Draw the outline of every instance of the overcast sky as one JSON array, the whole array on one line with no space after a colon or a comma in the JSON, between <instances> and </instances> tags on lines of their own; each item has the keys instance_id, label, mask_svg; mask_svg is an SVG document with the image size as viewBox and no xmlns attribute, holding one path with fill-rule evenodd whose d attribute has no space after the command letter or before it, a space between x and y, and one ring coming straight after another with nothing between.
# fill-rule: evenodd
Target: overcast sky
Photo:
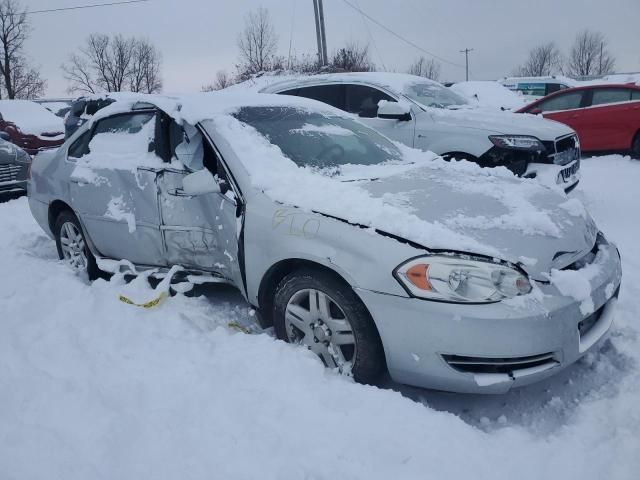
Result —
<instances>
[{"instance_id":1,"label":"overcast sky","mask_svg":"<svg viewBox=\"0 0 640 480\"><path fill-rule=\"evenodd\" d=\"M199 91L202 85L211 82L218 69L233 71L237 56L237 34L243 28L244 14L262 5L268 8L279 36L279 54L287 56L291 40L294 53L316 52L313 0L151 0L147 3L30 15L33 31L27 45L28 53L48 82L47 96L64 96L67 85L59 66L93 32L145 36L162 51L164 91L171 93ZM607 36L610 51L616 56L616 71L640 71L640 0L350 0L371 16L423 48L460 66L442 63L442 80L464 80L464 55L458 52L464 48L475 48L470 55L470 75L472 79L494 79L508 74L525 59L529 48L553 39L564 52L568 50L577 31L584 28L596 29ZM351 40L370 45L373 60L380 69L403 71L420 52L368 21L341 0L324 0L328 52ZM31 0L22 2L31 10L37 10L103 2L107 0Z\"/></svg>"}]
</instances>

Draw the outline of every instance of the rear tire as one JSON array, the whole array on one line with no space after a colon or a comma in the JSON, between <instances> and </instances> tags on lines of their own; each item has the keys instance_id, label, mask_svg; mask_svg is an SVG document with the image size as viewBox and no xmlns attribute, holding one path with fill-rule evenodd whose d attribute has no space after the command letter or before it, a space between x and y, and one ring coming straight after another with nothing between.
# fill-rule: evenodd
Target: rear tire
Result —
<instances>
[{"instance_id":1,"label":"rear tire","mask_svg":"<svg viewBox=\"0 0 640 480\"><path fill-rule=\"evenodd\" d=\"M54 234L59 258L65 262L68 266L78 273L87 275L89 280L95 280L101 276L95 258L89 249L83 232L80 224L76 216L71 211L63 211L57 216L54 226Z\"/></svg>"},{"instance_id":2,"label":"rear tire","mask_svg":"<svg viewBox=\"0 0 640 480\"><path fill-rule=\"evenodd\" d=\"M276 290L273 310L274 328L278 338L288 342L307 346L311 351L317 354L328 368L337 368L340 373L347 375L352 374L356 381L362 383L373 383L385 368L384 352L378 332L368 310L350 287L329 273L320 270L302 269L290 273L281 281Z\"/></svg>"}]
</instances>

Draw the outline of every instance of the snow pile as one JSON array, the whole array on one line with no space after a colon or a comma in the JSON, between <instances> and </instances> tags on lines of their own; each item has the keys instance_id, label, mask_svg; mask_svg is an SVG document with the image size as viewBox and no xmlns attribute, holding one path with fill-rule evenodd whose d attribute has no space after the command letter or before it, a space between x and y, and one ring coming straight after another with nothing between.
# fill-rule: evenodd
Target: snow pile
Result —
<instances>
[{"instance_id":1,"label":"snow pile","mask_svg":"<svg viewBox=\"0 0 640 480\"><path fill-rule=\"evenodd\" d=\"M0 114L5 121L15 124L23 134L27 134L41 136L44 134L56 134L54 135L48 135L45 139L56 139L64 133L64 127L63 120L41 105L31 101L25 100L0 100Z\"/></svg>"},{"instance_id":2,"label":"snow pile","mask_svg":"<svg viewBox=\"0 0 640 480\"><path fill-rule=\"evenodd\" d=\"M508 89L498 82L494 81L468 81L454 84L449 88L468 100L471 105L495 109L514 110L521 108L530 102L530 100Z\"/></svg>"},{"instance_id":3,"label":"snow pile","mask_svg":"<svg viewBox=\"0 0 640 480\"><path fill-rule=\"evenodd\" d=\"M226 288L217 287L205 298L173 297L148 310L125 304L117 299L124 292L144 299L148 288L138 283L127 287L119 276L110 282L85 283L57 260L54 244L31 219L25 198L0 205L0 260L4 271L0 280L0 478L129 479L289 479L312 478L380 479L469 478L481 480L560 478L633 480L640 469L640 372L640 329L638 325L640 289L640 224L629 221L637 214L636 187L640 180L640 163L615 157L584 161L580 194L612 241L617 241L623 254L625 277L611 340L573 367L544 382L497 397L458 395L402 389L417 402L390 390L358 385L324 369L315 357L303 349L276 341L270 336L240 334L228 324L249 320L248 307Z\"/></svg>"}]
</instances>

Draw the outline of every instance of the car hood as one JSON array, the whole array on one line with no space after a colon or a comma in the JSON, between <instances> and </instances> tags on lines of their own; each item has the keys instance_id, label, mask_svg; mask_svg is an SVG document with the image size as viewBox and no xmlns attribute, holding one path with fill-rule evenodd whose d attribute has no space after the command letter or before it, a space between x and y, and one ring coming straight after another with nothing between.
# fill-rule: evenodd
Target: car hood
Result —
<instances>
[{"instance_id":1,"label":"car hood","mask_svg":"<svg viewBox=\"0 0 640 480\"><path fill-rule=\"evenodd\" d=\"M545 119L541 116L520 114L498 111L486 108L463 108L454 110L430 108L426 111L437 123L450 125L451 127L484 130L491 134L506 134L529 135L544 141L550 141L562 136L575 133L570 127L558 122Z\"/></svg>"},{"instance_id":2,"label":"car hood","mask_svg":"<svg viewBox=\"0 0 640 480\"><path fill-rule=\"evenodd\" d=\"M443 227L455 233L472 239L485 247L468 253L489 254L520 265L532 278L545 281L552 268L562 269L572 263L592 249L597 235L597 228L579 200L567 198L564 194L542 186L533 180L521 179L505 174L496 175L488 172L495 169L478 169L475 165L467 171L463 168L421 168L411 172L383 178L360 184L371 196L381 198L384 202L406 210L421 220ZM419 231L416 235L404 234L405 239L419 243ZM442 250L444 245L422 245L427 248Z\"/></svg>"}]
</instances>

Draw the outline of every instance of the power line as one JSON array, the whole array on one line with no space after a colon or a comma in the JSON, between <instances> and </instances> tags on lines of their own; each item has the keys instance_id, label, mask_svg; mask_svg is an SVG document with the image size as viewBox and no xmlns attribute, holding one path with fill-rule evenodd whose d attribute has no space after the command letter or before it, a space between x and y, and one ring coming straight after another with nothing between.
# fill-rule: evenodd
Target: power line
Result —
<instances>
[{"instance_id":1,"label":"power line","mask_svg":"<svg viewBox=\"0 0 640 480\"><path fill-rule=\"evenodd\" d=\"M374 38L371 33L370 29L365 17L362 13L362 10L361 12L361 16L363 23L368 35L370 42L372 43L375 50L382 64L383 69L386 71L386 67L383 59L378 48ZM360 7L358 0L354 0L356 1L356 5L357 5L359 9Z\"/></svg>"},{"instance_id":2,"label":"power line","mask_svg":"<svg viewBox=\"0 0 640 480\"><path fill-rule=\"evenodd\" d=\"M73 6L71 7L65 7L50 9L30 11L25 12L28 14L47 13L65 11L91 8L122 5L129 4L147 2L151 0L126 0L124 1L120 1L105 3Z\"/></svg>"},{"instance_id":3,"label":"power line","mask_svg":"<svg viewBox=\"0 0 640 480\"><path fill-rule=\"evenodd\" d=\"M359 12L364 16L384 30L406 43L420 51L445 63L461 68L465 68L464 65L459 64L448 60L440 56L430 52L404 37L394 31L369 15L361 9L356 6L347 0L341 0L346 4L353 9Z\"/></svg>"}]
</instances>

